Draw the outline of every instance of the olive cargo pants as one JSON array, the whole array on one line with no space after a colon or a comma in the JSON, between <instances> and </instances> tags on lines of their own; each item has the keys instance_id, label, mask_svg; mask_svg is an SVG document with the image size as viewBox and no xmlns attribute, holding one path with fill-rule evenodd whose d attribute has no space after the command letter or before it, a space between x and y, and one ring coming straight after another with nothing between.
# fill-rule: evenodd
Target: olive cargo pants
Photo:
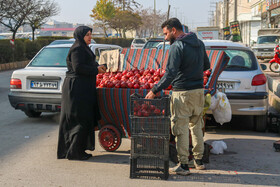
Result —
<instances>
[{"instance_id":1,"label":"olive cargo pants","mask_svg":"<svg viewBox=\"0 0 280 187\"><path fill-rule=\"evenodd\" d=\"M188 161L189 151L189 128L191 133L193 148L193 155L195 159L202 159L204 150L203 132L202 129L204 126L203 116L204 98L204 89L194 89L196 90L180 91L173 91L172 94L170 103L171 117L171 129L172 133L175 137L176 144L176 148L178 153L178 159L180 163L184 164L188 164L189 160Z\"/></svg>"}]
</instances>

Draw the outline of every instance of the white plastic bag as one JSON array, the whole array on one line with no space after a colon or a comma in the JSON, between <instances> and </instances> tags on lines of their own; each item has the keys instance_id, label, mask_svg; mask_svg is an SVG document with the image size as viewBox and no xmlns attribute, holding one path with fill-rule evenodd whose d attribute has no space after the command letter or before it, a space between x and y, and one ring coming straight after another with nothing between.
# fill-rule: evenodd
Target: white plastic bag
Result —
<instances>
[{"instance_id":1,"label":"white plastic bag","mask_svg":"<svg viewBox=\"0 0 280 187\"><path fill-rule=\"evenodd\" d=\"M223 154L224 152L225 149L226 151L227 147L227 146L225 142L223 141L214 141L211 143L212 149L209 151L213 154Z\"/></svg>"},{"instance_id":2,"label":"white plastic bag","mask_svg":"<svg viewBox=\"0 0 280 187\"><path fill-rule=\"evenodd\" d=\"M209 108L210 110L214 110L216 108L219 101L219 99L217 95L218 91L217 90L216 94L211 97L211 103Z\"/></svg>"},{"instance_id":3,"label":"white plastic bag","mask_svg":"<svg viewBox=\"0 0 280 187\"><path fill-rule=\"evenodd\" d=\"M213 111L213 115L217 123L220 123L222 125L223 123L230 122L232 117L232 113L231 108L229 101L224 93L220 92L218 92L217 95L218 99L218 103L216 107L211 111Z\"/></svg>"}]
</instances>

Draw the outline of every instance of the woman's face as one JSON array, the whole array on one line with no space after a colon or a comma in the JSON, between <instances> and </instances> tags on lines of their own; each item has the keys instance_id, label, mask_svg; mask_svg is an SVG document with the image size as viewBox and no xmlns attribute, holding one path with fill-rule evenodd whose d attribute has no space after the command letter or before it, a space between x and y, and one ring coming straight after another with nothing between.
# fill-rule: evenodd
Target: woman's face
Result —
<instances>
[{"instance_id":1,"label":"woman's face","mask_svg":"<svg viewBox=\"0 0 280 187\"><path fill-rule=\"evenodd\" d=\"M92 35L91 31L88 31L86 35L84 36L84 40L87 45L89 45L91 42L91 35Z\"/></svg>"}]
</instances>

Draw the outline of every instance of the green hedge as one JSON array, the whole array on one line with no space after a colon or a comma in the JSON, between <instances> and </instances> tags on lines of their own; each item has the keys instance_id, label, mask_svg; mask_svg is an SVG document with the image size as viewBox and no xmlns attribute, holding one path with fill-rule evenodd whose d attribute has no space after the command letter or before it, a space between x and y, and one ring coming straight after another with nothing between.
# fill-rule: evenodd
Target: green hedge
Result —
<instances>
[{"instance_id":1,"label":"green hedge","mask_svg":"<svg viewBox=\"0 0 280 187\"><path fill-rule=\"evenodd\" d=\"M62 39L68 39L71 37L50 37L44 36L46 37L38 37L35 41L31 41L27 39L17 39L16 38L14 47L12 47L9 40L0 40L0 64L2 63L6 63L18 61L23 61L32 59L40 49L55 40ZM133 39L113 38L92 38L98 43L109 44L113 44L118 45L124 48L126 47L130 47L130 45Z\"/></svg>"},{"instance_id":2,"label":"green hedge","mask_svg":"<svg viewBox=\"0 0 280 187\"><path fill-rule=\"evenodd\" d=\"M118 45L124 48L126 47L130 47L131 43L133 39L129 38L130 39L118 38L92 38L97 42L95 43L109 44L113 44Z\"/></svg>"}]
</instances>

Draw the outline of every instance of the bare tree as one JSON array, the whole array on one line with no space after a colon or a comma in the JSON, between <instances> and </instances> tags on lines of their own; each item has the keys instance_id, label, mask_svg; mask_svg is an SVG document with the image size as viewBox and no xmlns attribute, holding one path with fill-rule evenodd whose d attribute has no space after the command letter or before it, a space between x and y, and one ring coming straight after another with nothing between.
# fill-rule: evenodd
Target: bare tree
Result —
<instances>
[{"instance_id":1,"label":"bare tree","mask_svg":"<svg viewBox=\"0 0 280 187\"><path fill-rule=\"evenodd\" d=\"M133 30L137 30L138 28L142 23L141 17L138 14L128 10L122 11L124 10L116 10L115 16L109 20L108 21L109 25L112 29L116 30L117 34L121 34L122 36L122 37L126 38L126 31Z\"/></svg>"},{"instance_id":2,"label":"bare tree","mask_svg":"<svg viewBox=\"0 0 280 187\"><path fill-rule=\"evenodd\" d=\"M134 6L136 8L137 8L141 5L139 3L134 0L113 0L113 2L115 2L118 6L122 8L123 12L124 10L128 10L132 11Z\"/></svg>"},{"instance_id":3,"label":"bare tree","mask_svg":"<svg viewBox=\"0 0 280 187\"><path fill-rule=\"evenodd\" d=\"M2 19L0 19L0 23L9 28L10 31L14 33L13 34L12 38L15 39L15 37L16 33L19 28L19 27L23 25L26 18L36 6L34 2L34 0L5 0L3 4L1 4L1 11L4 10L3 12Z\"/></svg>"},{"instance_id":4,"label":"bare tree","mask_svg":"<svg viewBox=\"0 0 280 187\"><path fill-rule=\"evenodd\" d=\"M50 1L38 0L40 1L35 2L36 4L36 8L33 9L29 15L27 15L26 20L27 18L27 23L31 26L32 30L32 40L34 40L34 34L36 29L40 28L43 24L47 22L48 18L49 18L58 14L59 13L59 9L58 4Z\"/></svg>"},{"instance_id":5,"label":"bare tree","mask_svg":"<svg viewBox=\"0 0 280 187\"><path fill-rule=\"evenodd\" d=\"M155 15L154 12L151 8L146 8L148 9L141 9L137 12L140 16L142 21L142 26L141 24L139 28L138 26L137 32L136 30L138 36L141 37L150 37L153 35L154 27L157 34L162 32L161 29L161 24L165 21L166 17L161 11L157 11Z\"/></svg>"}]
</instances>

